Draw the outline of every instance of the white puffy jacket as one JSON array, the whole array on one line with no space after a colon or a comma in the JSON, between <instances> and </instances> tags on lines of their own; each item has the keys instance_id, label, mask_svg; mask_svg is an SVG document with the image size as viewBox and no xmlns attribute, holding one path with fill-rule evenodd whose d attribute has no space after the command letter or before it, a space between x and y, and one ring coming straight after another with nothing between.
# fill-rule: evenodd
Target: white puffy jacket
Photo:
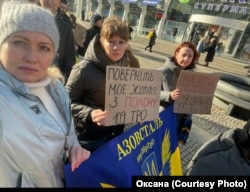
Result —
<instances>
[{"instance_id":1,"label":"white puffy jacket","mask_svg":"<svg viewBox=\"0 0 250 192\"><path fill-rule=\"evenodd\" d=\"M70 101L67 93L63 85L59 80L53 79L49 85L46 88L51 96L56 102L67 124L68 129L67 131L62 129L49 113L39 98L31 94L24 84L14 78L1 67L0 68L0 187L63 187L63 168L64 164L62 158L62 153L64 148L65 138L65 134L69 134L69 147L75 145L79 145L74 130L73 122L70 109Z\"/></svg>"}]
</instances>

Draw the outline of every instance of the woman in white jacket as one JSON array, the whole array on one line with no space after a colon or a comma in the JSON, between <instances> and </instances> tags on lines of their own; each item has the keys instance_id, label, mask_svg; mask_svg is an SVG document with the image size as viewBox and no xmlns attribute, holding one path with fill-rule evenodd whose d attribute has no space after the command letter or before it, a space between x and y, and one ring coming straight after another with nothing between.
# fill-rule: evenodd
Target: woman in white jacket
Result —
<instances>
[{"instance_id":1,"label":"woman in white jacket","mask_svg":"<svg viewBox=\"0 0 250 192\"><path fill-rule=\"evenodd\" d=\"M50 67L59 44L59 34L53 16L49 12L34 4L26 3L12 2L3 3L0 21L0 187L64 187L64 176L63 172L64 164L69 160L73 171L85 160L89 157L90 152L82 148L78 142L74 130L74 126L70 110L70 100L68 94L59 78L59 74L58 69Z\"/></svg>"}]
</instances>

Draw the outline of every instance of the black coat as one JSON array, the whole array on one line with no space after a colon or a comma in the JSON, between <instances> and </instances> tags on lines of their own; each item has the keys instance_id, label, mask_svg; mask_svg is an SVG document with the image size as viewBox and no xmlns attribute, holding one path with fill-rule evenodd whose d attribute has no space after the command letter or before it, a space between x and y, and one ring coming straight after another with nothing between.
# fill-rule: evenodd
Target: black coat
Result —
<instances>
[{"instance_id":1,"label":"black coat","mask_svg":"<svg viewBox=\"0 0 250 192\"><path fill-rule=\"evenodd\" d=\"M95 109L105 109L105 94L106 72L106 67L111 64L103 52L99 41L100 39L100 35L96 35L90 43L83 60L75 65L74 65L71 73L67 83L65 87L69 94L72 102L71 107L73 116L75 120L76 124L76 130L80 144L85 148L91 151L93 151L111 139L123 133L125 125L107 126L106 127L100 126L93 122L91 116L91 111ZM126 51L126 55L123 59L129 62L123 62L128 66L134 67L134 63L128 63L131 61L131 53L128 55ZM130 58L124 59L128 56ZM139 64L136 66L139 67Z\"/></svg>"},{"instance_id":2,"label":"black coat","mask_svg":"<svg viewBox=\"0 0 250 192\"><path fill-rule=\"evenodd\" d=\"M149 43L150 47L151 45L155 45L155 41L157 37L156 32L154 31L152 36L150 38Z\"/></svg>"},{"instance_id":3,"label":"black coat","mask_svg":"<svg viewBox=\"0 0 250 192\"><path fill-rule=\"evenodd\" d=\"M73 31L71 26L60 17L56 16L56 21L58 28L60 36L59 48L57 52L58 56L58 58L57 65L60 70L65 78L66 81L68 77L73 66L76 62L75 42Z\"/></svg>"},{"instance_id":4,"label":"black coat","mask_svg":"<svg viewBox=\"0 0 250 192\"><path fill-rule=\"evenodd\" d=\"M83 41L83 46L81 52L79 54L83 56L84 56L90 42L94 37L95 35L100 33L101 28L95 25L93 26L87 30L86 31L84 34Z\"/></svg>"},{"instance_id":5,"label":"black coat","mask_svg":"<svg viewBox=\"0 0 250 192\"><path fill-rule=\"evenodd\" d=\"M230 129L214 137L205 143L201 147L197 152L190 162L188 166L186 175L191 176L199 175L204 176L250 176L250 159L249 155L250 151L250 121L243 127L245 128Z\"/></svg>"},{"instance_id":6,"label":"black coat","mask_svg":"<svg viewBox=\"0 0 250 192\"><path fill-rule=\"evenodd\" d=\"M60 13L59 17L63 20L69 25L72 27L73 30L74 26L71 20L70 21L70 17L65 13Z\"/></svg>"},{"instance_id":7,"label":"black coat","mask_svg":"<svg viewBox=\"0 0 250 192\"><path fill-rule=\"evenodd\" d=\"M207 62L212 62L213 61L216 50L216 45L217 45L216 41L212 42L209 43L207 48L206 48L208 52L207 53L205 60Z\"/></svg>"}]
</instances>

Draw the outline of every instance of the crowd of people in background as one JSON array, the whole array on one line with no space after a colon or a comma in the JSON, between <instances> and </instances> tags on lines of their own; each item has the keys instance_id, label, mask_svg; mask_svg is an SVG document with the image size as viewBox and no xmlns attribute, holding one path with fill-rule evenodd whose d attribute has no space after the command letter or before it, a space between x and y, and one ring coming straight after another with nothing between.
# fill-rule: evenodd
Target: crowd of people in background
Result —
<instances>
[{"instance_id":1,"label":"crowd of people in background","mask_svg":"<svg viewBox=\"0 0 250 192\"><path fill-rule=\"evenodd\" d=\"M205 32L204 36L201 36L196 47L199 55L198 58L197 63L199 62L199 58L201 53L206 53L205 60L205 64L204 66L208 67L209 65L209 63L213 62L215 54L217 53L218 57L221 53L223 44L223 40L218 34L214 29L210 29L210 28Z\"/></svg>"}]
</instances>

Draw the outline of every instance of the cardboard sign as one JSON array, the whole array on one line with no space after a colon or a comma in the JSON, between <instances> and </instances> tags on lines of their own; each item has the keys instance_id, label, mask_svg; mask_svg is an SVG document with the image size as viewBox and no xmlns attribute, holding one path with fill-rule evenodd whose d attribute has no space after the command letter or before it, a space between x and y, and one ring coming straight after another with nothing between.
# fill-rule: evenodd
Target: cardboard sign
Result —
<instances>
[{"instance_id":1,"label":"cardboard sign","mask_svg":"<svg viewBox=\"0 0 250 192\"><path fill-rule=\"evenodd\" d=\"M161 85L162 72L159 70L144 69L134 68L115 66L107 66L106 84L105 105L105 110L108 111L108 117L105 123L106 126L113 125L142 122L153 120L159 118L160 91Z\"/></svg>"},{"instance_id":2,"label":"cardboard sign","mask_svg":"<svg viewBox=\"0 0 250 192\"><path fill-rule=\"evenodd\" d=\"M182 70L176 88L178 88L182 91L182 95L180 99L176 100L174 103L174 111L175 113L198 114L210 114L213 100L214 93L219 79L219 75L210 73L193 72L189 71Z\"/></svg>"}]
</instances>

